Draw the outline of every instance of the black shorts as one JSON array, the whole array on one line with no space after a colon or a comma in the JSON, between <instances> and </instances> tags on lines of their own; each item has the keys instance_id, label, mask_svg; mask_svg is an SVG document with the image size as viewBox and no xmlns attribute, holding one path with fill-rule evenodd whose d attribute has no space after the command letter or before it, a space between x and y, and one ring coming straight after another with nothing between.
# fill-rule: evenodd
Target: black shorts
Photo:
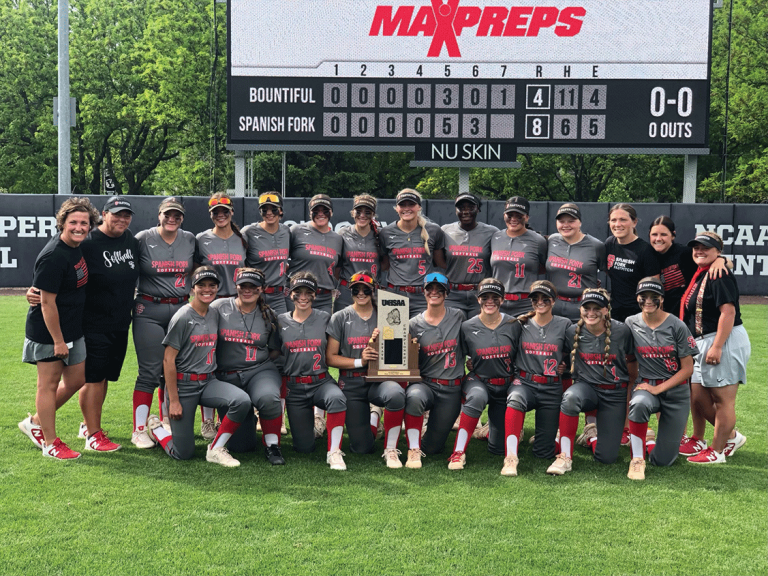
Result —
<instances>
[{"instance_id":1,"label":"black shorts","mask_svg":"<svg viewBox=\"0 0 768 576\"><path fill-rule=\"evenodd\" d=\"M85 340L86 349L85 372L86 382L91 383L101 382L105 380L114 382L119 379L124 360L126 355L129 331L115 331L107 333L85 333Z\"/></svg>"}]
</instances>

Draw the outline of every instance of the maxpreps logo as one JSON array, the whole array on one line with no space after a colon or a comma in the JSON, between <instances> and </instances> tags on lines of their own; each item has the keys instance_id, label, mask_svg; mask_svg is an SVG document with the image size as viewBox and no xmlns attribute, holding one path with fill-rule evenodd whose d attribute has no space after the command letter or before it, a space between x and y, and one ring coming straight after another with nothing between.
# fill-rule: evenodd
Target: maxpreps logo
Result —
<instances>
[{"instance_id":1,"label":"maxpreps logo","mask_svg":"<svg viewBox=\"0 0 768 576\"><path fill-rule=\"evenodd\" d=\"M459 6L460 0L431 0L431 5L420 6L416 12L416 6L399 6L393 14L393 6L377 5L368 36L418 36L433 36L427 57L439 57L444 44L449 57L461 57L457 38L467 28L475 28L476 37L491 36L519 36L536 37L542 29L554 27L554 34L561 37L572 37L580 32L586 11L583 7L571 6L560 9L552 6L539 6L535 7L515 6L508 8L501 6Z\"/></svg>"}]
</instances>

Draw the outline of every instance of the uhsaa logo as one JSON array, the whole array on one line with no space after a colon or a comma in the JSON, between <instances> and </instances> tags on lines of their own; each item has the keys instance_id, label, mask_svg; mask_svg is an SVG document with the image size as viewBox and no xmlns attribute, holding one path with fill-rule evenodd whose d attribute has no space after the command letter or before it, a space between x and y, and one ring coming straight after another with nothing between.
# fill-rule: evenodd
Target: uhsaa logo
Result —
<instances>
[{"instance_id":1,"label":"uhsaa logo","mask_svg":"<svg viewBox=\"0 0 768 576\"><path fill-rule=\"evenodd\" d=\"M509 8L501 6L459 6L461 0L431 0L431 4L422 6L402 6L378 5L374 13L369 36L432 36L427 57L439 57L445 44L449 57L461 57L457 36L461 36L465 29L474 29L476 37L537 37L542 29L552 28L555 35L561 37L571 37L580 33L586 11L583 7L569 6L561 9L554 6L513 6Z\"/></svg>"}]
</instances>

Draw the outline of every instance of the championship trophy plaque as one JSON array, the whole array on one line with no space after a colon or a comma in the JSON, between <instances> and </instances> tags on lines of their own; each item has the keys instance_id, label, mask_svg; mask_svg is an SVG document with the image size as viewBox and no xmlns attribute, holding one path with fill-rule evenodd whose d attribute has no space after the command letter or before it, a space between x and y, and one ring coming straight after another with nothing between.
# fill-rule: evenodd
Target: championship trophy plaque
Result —
<instances>
[{"instance_id":1,"label":"championship trophy plaque","mask_svg":"<svg viewBox=\"0 0 768 576\"><path fill-rule=\"evenodd\" d=\"M377 289L377 325L379 329L378 341L371 344L378 349L379 357L378 361L368 361L368 373L365 379L371 382L380 382L390 380L401 382L421 381L418 366L418 355L419 345L411 340L409 336L409 302L408 298L400 294Z\"/></svg>"}]
</instances>

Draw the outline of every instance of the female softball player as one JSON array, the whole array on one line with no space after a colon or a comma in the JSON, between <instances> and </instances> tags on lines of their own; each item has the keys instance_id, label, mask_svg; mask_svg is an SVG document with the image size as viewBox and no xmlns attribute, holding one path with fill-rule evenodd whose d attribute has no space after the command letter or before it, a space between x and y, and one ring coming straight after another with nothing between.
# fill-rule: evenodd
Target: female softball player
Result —
<instances>
[{"instance_id":1,"label":"female softball player","mask_svg":"<svg viewBox=\"0 0 768 576\"><path fill-rule=\"evenodd\" d=\"M388 468L402 468L397 447L405 406L405 389L395 381L367 383L364 378L367 372L367 362L378 360L378 351L369 343L378 336L376 309L373 300L375 289L375 280L366 269L350 275L349 287L355 302L350 306L333 314L327 329L328 341L326 356L328 365L339 369L339 386L345 395L347 404L346 425L352 451L358 453L369 453L373 451L378 424L378 414L371 413L368 405L373 404L384 408L385 446L383 456Z\"/></svg>"},{"instance_id":2,"label":"female softball player","mask_svg":"<svg viewBox=\"0 0 768 576\"><path fill-rule=\"evenodd\" d=\"M30 306L27 316L22 361L37 366L36 413L21 421L18 428L42 451L43 456L64 460L77 459L81 454L72 450L56 435L56 410L85 384L84 364L86 353L82 327L82 321L89 273L80 246L98 221L98 213L86 198L68 198L56 214L56 223L59 233L48 242L35 261L33 283L40 291L41 302L40 306Z\"/></svg>"},{"instance_id":3,"label":"female softball player","mask_svg":"<svg viewBox=\"0 0 768 576\"><path fill-rule=\"evenodd\" d=\"M496 227L477 221L481 208L481 201L475 194L463 193L455 199L455 209L458 221L443 226L446 264L446 275L450 282L450 291L446 299L446 306L461 309L468 319L480 313L481 308L479 304L477 288L479 282L487 276L490 270L491 238L499 231Z\"/></svg>"},{"instance_id":4,"label":"female softball player","mask_svg":"<svg viewBox=\"0 0 768 576\"><path fill-rule=\"evenodd\" d=\"M315 450L315 440L313 422L313 406L327 411L328 447L327 462L332 470L347 470L341 449L342 434L346 415L346 397L328 372L326 361L327 335L326 330L330 316L326 311L312 309L317 287L317 281L312 273L306 271L295 274L290 280L290 292L295 311L278 316L282 340L282 354L285 359L283 370L283 383L287 388L286 403L294 449L299 452L309 453Z\"/></svg>"},{"instance_id":5,"label":"female softball player","mask_svg":"<svg viewBox=\"0 0 768 576\"><path fill-rule=\"evenodd\" d=\"M449 280L442 274L433 272L424 277L424 294L428 309L409 320L410 335L419 342L419 368L422 381L410 384L406 390L406 404L405 423L408 446L407 468L421 468L421 459L425 454L434 454L442 451L451 428L461 409L461 386L464 373L464 359L462 352L461 325L465 318L462 311L445 307L445 300L449 290ZM422 441L421 435L424 414L427 410L431 412Z\"/></svg>"},{"instance_id":6,"label":"female softball player","mask_svg":"<svg viewBox=\"0 0 768 576\"><path fill-rule=\"evenodd\" d=\"M267 304L278 315L287 311L286 299L287 269L287 263L290 253L290 231L288 227L280 222L283 212L283 200L281 195L276 192L267 192L259 196L259 210L263 221L245 226L242 231L248 245L246 257L246 266L263 270L266 279L263 294Z\"/></svg>"},{"instance_id":7,"label":"female softball player","mask_svg":"<svg viewBox=\"0 0 768 576\"><path fill-rule=\"evenodd\" d=\"M735 429L736 416L735 403L739 385L746 383L746 368L751 352L751 345L740 315L738 286L732 273L717 279L710 279L708 272L717 260L723 248L722 238L711 232L702 232L688 243L692 248L697 270L682 299L680 314L691 332L695 335L699 353L695 358L691 389L692 395L693 437L681 444L680 453L689 455L688 460L695 463L722 463L746 442L746 437ZM712 446L708 447L703 440L707 420L715 427Z\"/></svg>"},{"instance_id":8,"label":"female softball player","mask_svg":"<svg viewBox=\"0 0 768 576\"><path fill-rule=\"evenodd\" d=\"M421 212L422 197L416 190L404 189L399 192L396 198L396 210L399 220L381 229L379 238L383 254L383 268L388 270L388 288L410 299L409 310L411 318L426 310L427 303L424 297L423 278L433 272L434 267L446 268L444 245L444 234L441 228L432 222L427 222Z\"/></svg>"},{"instance_id":9,"label":"female softball player","mask_svg":"<svg viewBox=\"0 0 768 576\"><path fill-rule=\"evenodd\" d=\"M513 379L515 358L517 353L522 327L521 323L500 311L504 295L504 286L495 278L486 278L478 284L478 299L480 306L480 314L462 323L461 332L465 355L470 357L472 369L466 376L462 385L463 403L453 453L449 459L448 469L462 470L466 462L466 447L484 409L488 405L489 430L488 449L492 454L502 455L504 451L504 422L508 389Z\"/></svg>"},{"instance_id":10,"label":"female softball player","mask_svg":"<svg viewBox=\"0 0 768 576\"><path fill-rule=\"evenodd\" d=\"M216 435L206 452L206 460L227 467L237 467L241 463L230 455L225 446L232 435L239 427L251 410L250 398L242 389L217 379L214 374L217 366L216 354L219 314L209 306L216 298L219 281L216 271L212 267L202 266L195 271L192 278L193 300L175 313L169 324L168 332L162 342L165 347L163 361L165 377L165 404L170 421L171 431L167 431L158 416L150 415L147 422L148 432L153 441L161 445L165 452L174 459L185 460L192 458L195 449L194 432L194 416L198 405L226 410Z\"/></svg>"},{"instance_id":11,"label":"female softball player","mask_svg":"<svg viewBox=\"0 0 768 576\"><path fill-rule=\"evenodd\" d=\"M505 458L501 474L505 476L517 476L518 448L526 411L535 410L535 439L533 443L533 454L540 458L552 458L555 454L555 443L563 391L558 369L562 361L570 352L570 342L566 333L572 322L566 318L552 315L552 310L557 297L557 291L551 282L543 280L534 282L529 289L532 311L518 318L522 325L519 348L516 358L517 374L509 389L505 417Z\"/></svg>"},{"instance_id":12,"label":"female softball player","mask_svg":"<svg viewBox=\"0 0 768 576\"><path fill-rule=\"evenodd\" d=\"M280 353L280 342L276 316L266 303L262 294L265 282L265 275L261 270L252 268L239 268L235 282L237 297L216 300L210 307L219 314L217 353L217 379L234 385L246 392L259 415L266 458L273 465L286 464L280 449L280 437L283 411L281 403L281 377L273 361ZM242 452L254 450L256 445L254 414L249 410L244 423L230 441L229 447L232 452Z\"/></svg>"},{"instance_id":13,"label":"female softball player","mask_svg":"<svg viewBox=\"0 0 768 576\"><path fill-rule=\"evenodd\" d=\"M588 423L578 442L591 448L597 461L608 464L615 462L618 456L626 412L626 391L629 381L628 363L635 363L632 333L624 324L610 318L610 299L606 290L599 288L586 288L580 302L581 317L576 325L569 326L565 338L573 342L570 360L570 368L574 382L564 393L560 406L559 426L560 434L560 453L555 461L547 470L548 474L561 475L572 470L573 447L576 437L579 412L596 412L596 423ZM600 435L595 434L599 426Z\"/></svg>"},{"instance_id":14,"label":"female softball player","mask_svg":"<svg viewBox=\"0 0 768 576\"><path fill-rule=\"evenodd\" d=\"M643 312L626 318L625 324L632 330L641 381L632 393L629 408L629 422L632 459L627 476L633 480L645 480L646 433L651 415L660 412L655 446L650 455L650 463L660 466L671 466L676 459L688 418L690 399L689 379L693 372L693 356L699 353L696 343L686 325L676 316L663 311L664 288L660 280L654 277L646 277L639 282L636 289L637 301Z\"/></svg>"},{"instance_id":15,"label":"female softball player","mask_svg":"<svg viewBox=\"0 0 768 576\"><path fill-rule=\"evenodd\" d=\"M146 433L146 423L152 401L153 392L160 386L159 403L162 404L163 358L162 344L171 318L189 299L188 277L194 265L195 235L181 229L185 212L182 197L167 197L159 205L159 225L138 233L140 275L133 317L133 337L138 363L138 373L133 396L133 432L131 442L139 448L152 448L156 444Z\"/></svg>"},{"instance_id":16,"label":"female softball player","mask_svg":"<svg viewBox=\"0 0 768 576\"><path fill-rule=\"evenodd\" d=\"M536 280L546 261L547 253L547 242L543 237L527 228L530 206L528 200L519 196L514 196L507 201L504 213L506 229L493 235L491 242L491 256L490 261L493 277L499 279L505 287L505 300L502 306L502 312L512 315L518 315L530 311L530 304L526 301L529 295L526 289Z\"/></svg>"}]
</instances>

